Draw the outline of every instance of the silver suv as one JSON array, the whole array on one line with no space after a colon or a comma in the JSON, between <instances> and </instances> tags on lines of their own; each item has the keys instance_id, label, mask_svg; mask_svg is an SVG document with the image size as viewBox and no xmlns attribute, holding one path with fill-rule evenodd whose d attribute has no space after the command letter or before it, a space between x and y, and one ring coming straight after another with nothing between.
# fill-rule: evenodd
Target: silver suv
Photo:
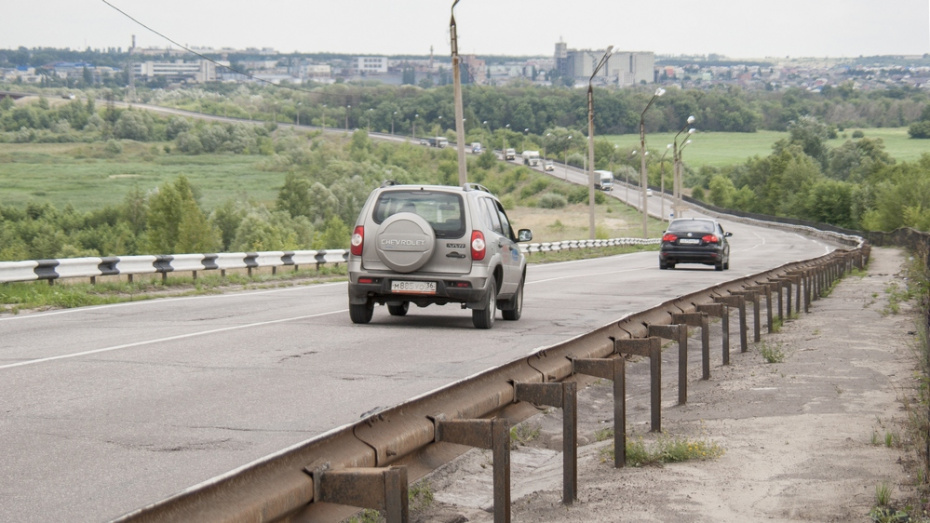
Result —
<instances>
[{"instance_id":1,"label":"silver suv","mask_svg":"<svg viewBox=\"0 0 930 523\"><path fill-rule=\"evenodd\" d=\"M532 241L532 231L522 228L515 237L509 220L499 200L483 187L474 183L463 186L399 185L387 182L371 193L360 214L353 231L348 267L349 281L348 288L350 319L360 325L371 321L375 304L387 305L390 315L405 316L411 303L421 307L456 303L471 310L475 328L488 329L493 326L496 310L501 309L504 320L518 320L522 313L526 261L516 242Z\"/></svg>"}]
</instances>

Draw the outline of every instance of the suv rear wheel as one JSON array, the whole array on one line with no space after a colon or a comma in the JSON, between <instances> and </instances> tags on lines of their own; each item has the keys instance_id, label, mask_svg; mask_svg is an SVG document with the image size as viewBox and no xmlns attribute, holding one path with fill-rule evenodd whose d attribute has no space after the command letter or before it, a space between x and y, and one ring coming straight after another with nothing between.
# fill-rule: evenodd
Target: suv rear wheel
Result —
<instances>
[{"instance_id":1,"label":"suv rear wheel","mask_svg":"<svg viewBox=\"0 0 930 523\"><path fill-rule=\"evenodd\" d=\"M482 310L473 309L472 313L474 326L479 329L490 329L494 323L497 307L497 294L496 283L492 278L489 284L488 295L485 308Z\"/></svg>"},{"instance_id":2,"label":"suv rear wheel","mask_svg":"<svg viewBox=\"0 0 930 523\"><path fill-rule=\"evenodd\" d=\"M372 320L374 305L370 300L363 304L350 304L349 306L350 318L353 323L358 324L367 324Z\"/></svg>"}]
</instances>

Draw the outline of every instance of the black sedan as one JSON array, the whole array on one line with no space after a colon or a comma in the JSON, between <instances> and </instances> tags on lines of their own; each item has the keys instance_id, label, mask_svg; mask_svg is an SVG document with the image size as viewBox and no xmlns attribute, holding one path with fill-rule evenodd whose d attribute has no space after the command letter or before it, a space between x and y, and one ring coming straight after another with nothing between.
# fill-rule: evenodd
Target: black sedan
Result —
<instances>
[{"instance_id":1,"label":"black sedan","mask_svg":"<svg viewBox=\"0 0 930 523\"><path fill-rule=\"evenodd\" d=\"M724 231L718 222L712 219L684 218L671 221L662 238L659 256L659 269L674 269L677 263L696 263L714 266L718 272L729 268L729 260L730 248L727 240L732 234Z\"/></svg>"}]
</instances>

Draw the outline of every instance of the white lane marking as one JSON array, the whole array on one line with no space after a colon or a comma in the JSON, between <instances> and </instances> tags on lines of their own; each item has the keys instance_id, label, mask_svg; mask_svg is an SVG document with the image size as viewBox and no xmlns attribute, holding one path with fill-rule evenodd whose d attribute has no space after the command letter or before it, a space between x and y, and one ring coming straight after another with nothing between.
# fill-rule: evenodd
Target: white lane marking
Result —
<instances>
[{"instance_id":1,"label":"white lane marking","mask_svg":"<svg viewBox=\"0 0 930 523\"><path fill-rule=\"evenodd\" d=\"M213 295L172 297L147 299L136 301L74 308L4 317L0 317L0 322L4 321L23 320L35 318L43 318L51 316L101 310L112 308L133 306L150 305L174 301L221 299L250 295L248 296L322 288L337 285L346 285L347 281L330 283L294 286L285 288L254 291L247 290Z\"/></svg>"},{"instance_id":2,"label":"white lane marking","mask_svg":"<svg viewBox=\"0 0 930 523\"><path fill-rule=\"evenodd\" d=\"M180 335L142 341L97 349L75 353L24 361L0 366L0 370L55 361L80 357L159 343L186 339L200 336L232 331L280 323L320 317L335 314L344 314L348 309L342 310L294 317L222 328L207 330Z\"/></svg>"}]
</instances>

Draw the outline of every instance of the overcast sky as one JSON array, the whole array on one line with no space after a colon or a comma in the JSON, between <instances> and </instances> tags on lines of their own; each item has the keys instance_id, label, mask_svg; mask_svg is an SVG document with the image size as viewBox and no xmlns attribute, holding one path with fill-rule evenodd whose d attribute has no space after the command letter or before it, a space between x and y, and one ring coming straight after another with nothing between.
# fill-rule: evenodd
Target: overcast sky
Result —
<instances>
[{"instance_id":1,"label":"overcast sky","mask_svg":"<svg viewBox=\"0 0 930 523\"><path fill-rule=\"evenodd\" d=\"M641 0L636 2L593 0L461 0L456 8L460 54L552 56L555 43L562 40L572 49L602 49L609 45L624 51L650 51L664 55L719 53L733 58L796 57L846 57L895 54L930 54L930 0ZM450 0L106 0L144 24L183 45L221 48L270 47L282 52L326 52L382 55L429 54L431 45L437 55L449 55ZM119 47L128 48L135 33L138 47L173 47L168 41L134 22L102 0L12 0L1 8L0 48L69 47L73 49Z\"/></svg>"}]
</instances>

